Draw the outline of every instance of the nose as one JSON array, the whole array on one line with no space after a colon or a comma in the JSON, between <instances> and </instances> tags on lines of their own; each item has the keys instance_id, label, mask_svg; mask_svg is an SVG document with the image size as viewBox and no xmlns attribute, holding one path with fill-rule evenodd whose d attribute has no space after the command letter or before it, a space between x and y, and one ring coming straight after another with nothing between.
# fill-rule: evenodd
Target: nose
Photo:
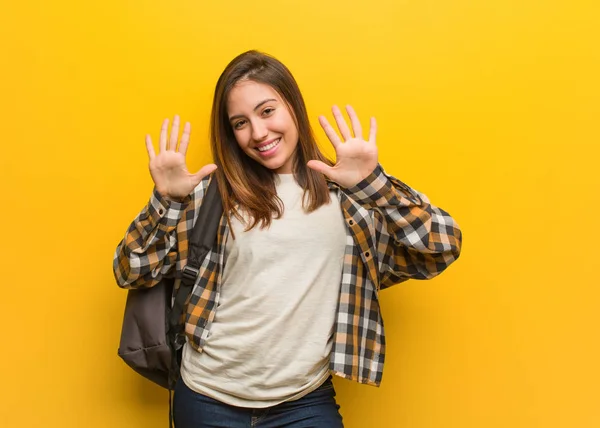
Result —
<instances>
[{"instance_id":1,"label":"nose","mask_svg":"<svg viewBox=\"0 0 600 428\"><path fill-rule=\"evenodd\" d=\"M267 138L268 134L268 130L264 123L261 123L263 122L259 120L252 123L252 138L256 141L261 141Z\"/></svg>"}]
</instances>

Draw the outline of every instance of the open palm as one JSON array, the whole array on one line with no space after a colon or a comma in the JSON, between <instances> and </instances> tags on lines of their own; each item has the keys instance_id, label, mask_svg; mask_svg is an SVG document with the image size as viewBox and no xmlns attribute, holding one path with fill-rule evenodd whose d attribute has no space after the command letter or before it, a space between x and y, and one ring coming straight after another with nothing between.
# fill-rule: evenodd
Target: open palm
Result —
<instances>
[{"instance_id":1,"label":"open palm","mask_svg":"<svg viewBox=\"0 0 600 428\"><path fill-rule=\"evenodd\" d=\"M319 116L319 121L326 134L336 151L336 163L333 167L319 161L313 160L309 161L307 166L322 173L340 185L347 188L354 186L364 179L376 168L378 161L378 153L376 143L376 120L371 117L369 137L368 141L363 139L362 128L359 120L354 110L350 105L346 107L352 126L353 136L339 108L335 105L332 110L337 125L343 140L339 136L324 116Z\"/></svg>"},{"instance_id":2,"label":"open palm","mask_svg":"<svg viewBox=\"0 0 600 428\"><path fill-rule=\"evenodd\" d=\"M187 121L178 148L179 122L179 116L174 116L170 137L167 139L169 119L165 119L162 125L159 142L159 151L158 156L155 152L150 135L146 135L146 146L149 158L149 169L157 191L164 197L171 200L177 200L182 199L189 195L205 176L214 171L217 167L213 164L206 165L193 175L188 171L185 158L190 139L191 125Z\"/></svg>"}]
</instances>

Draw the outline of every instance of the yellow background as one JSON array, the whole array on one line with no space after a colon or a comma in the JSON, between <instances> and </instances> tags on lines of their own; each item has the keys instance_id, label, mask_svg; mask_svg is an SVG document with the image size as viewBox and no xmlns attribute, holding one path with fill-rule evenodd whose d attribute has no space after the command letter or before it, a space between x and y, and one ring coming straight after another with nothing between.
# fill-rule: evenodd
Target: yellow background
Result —
<instances>
[{"instance_id":1,"label":"yellow background","mask_svg":"<svg viewBox=\"0 0 600 428\"><path fill-rule=\"evenodd\" d=\"M188 162L193 170L208 162L208 119L212 93L218 75L233 56L253 47L273 54L290 67L301 85L320 142L328 143L315 118L335 104L353 104L366 127L370 114L378 117L380 158L387 171L427 194L433 202L451 212L464 229L462 258L443 275L429 282L408 282L382 293L382 308L387 330L388 356L381 389L335 379L346 427L435 428L600 428L599 311L598 268L600 191L598 174L600 91L599 11L595 1L512 0L332 1L86 1L50 1L3 2L0 18L1 67L0 71L1 127L0 182L2 186L2 327L0 427L166 427L167 393L131 372L116 356L125 292L116 287L110 270L114 248L151 191L143 138L149 132L156 140L162 119L177 113L194 124Z\"/></svg>"}]
</instances>

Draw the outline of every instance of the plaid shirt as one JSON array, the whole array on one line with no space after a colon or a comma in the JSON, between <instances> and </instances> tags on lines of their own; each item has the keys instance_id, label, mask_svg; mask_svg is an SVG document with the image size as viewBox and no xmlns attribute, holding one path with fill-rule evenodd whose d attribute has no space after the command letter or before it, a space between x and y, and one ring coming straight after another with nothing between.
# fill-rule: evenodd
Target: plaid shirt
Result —
<instances>
[{"instance_id":1,"label":"plaid shirt","mask_svg":"<svg viewBox=\"0 0 600 428\"><path fill-rule=\"evenodd\" d=\"M330 359L330 369L333 374L362 383L379 386L382 376L385 351L385 337L378 299L379 290L409 279L429 279L439 274L459 256L461 244L461 231L452 217L441 209L430 204L428 198L388 174L379 166L367 178L352 188L344 189L332 182L328 182L329 188L336 191L346 223L346 242L340 292ZM183 202L167 201L154 191L149 203L131 224L123 240L116 249L113 265L115 277L119 286L125 288L151 287L167 275L176 277L175 286L179 285L179 276L187 261L188 247L188 233L192 229L210 178L206 177ZM224 214L221 220L216 243L203 262L185 313L185 331L189 343L200 352L207 340L219 299L225 262L224 251L229 228Z\"/></svg>"}]
</instances>

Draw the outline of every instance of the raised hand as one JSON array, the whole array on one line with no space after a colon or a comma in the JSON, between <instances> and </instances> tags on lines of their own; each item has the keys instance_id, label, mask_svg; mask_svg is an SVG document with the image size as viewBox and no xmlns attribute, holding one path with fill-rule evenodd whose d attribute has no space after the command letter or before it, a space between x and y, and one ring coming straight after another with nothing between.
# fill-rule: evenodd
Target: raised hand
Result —
<instances>
[{"instance_id":1,"label":"raised hand","mask_svg":"<svg viewBox=\"0 0 600 428\"><path fill-rule=\"evenodd\" d=\"M203 178L215 170L217 166L213 164L206 165L194 174L189 173L186 164L185 157L190 138L191 126L189 122L185 124L179 147L177 147L179 131L179 116L174 116L170 137L167 137L168 131L169 119L164 120L161 129L159 143L159 152L156 156L150 135L146 135L146 146L149 158L149 169L157 190L163 197L169 200L181 200L191 193Z\"/></svg>"},{"instance_id":2,"label":"raised hand","mask_svg":"<svg viewBox=\"0 0 600 428\"><path fill-rule=\"evenodd\" d=\"M361 124L353 108L349 104L346 108L352 125L353 137L340 110L337 106L333 106L332 111L343 141L339 137L337 133L324 116L319 116L319 122L336 151L336 164L332 167L320 161L310 160L306 166L322 173L343 187L348 188L357 184L369 175L376 167L378 163L378 153L376 143L376 123L375 118L371 117L369 137L368 141L363 139Z\"/></svg>"}]
</instances>

